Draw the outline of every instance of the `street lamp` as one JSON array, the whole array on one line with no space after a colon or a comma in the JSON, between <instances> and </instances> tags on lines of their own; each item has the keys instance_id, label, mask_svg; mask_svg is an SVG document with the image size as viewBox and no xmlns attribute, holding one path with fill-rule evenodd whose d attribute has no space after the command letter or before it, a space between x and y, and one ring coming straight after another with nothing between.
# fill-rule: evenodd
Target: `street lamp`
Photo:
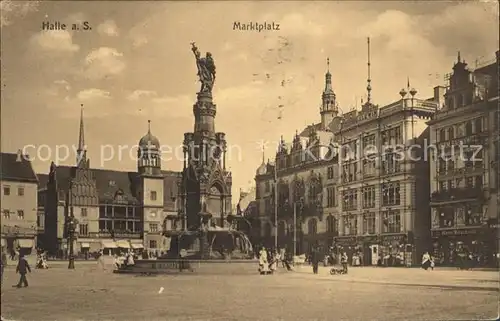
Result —
<instances>
[{"instance_id":1,"label":"street lamp","mask_svg":"<svg viewBox=\"0 0 500 321\"><path fill-rule=\"evenodd\" d=\"M300 205L300 210L302 211L303 202L303 198L301 197L299 200L294 202L293 213L293 224L294 228L293 239L293 250L294 256L296 256L297 242L297 205Z\"/></svg>"},{"instance_id":2,"label":"street lamp","mask_svg":"<svg viewBox=\"0 0 500 321\"><path fill-rule=\"evenodd\" d=\"M74 243L76 231L76 225L78 224L78 220L74 218L73 208L71 208L71 217L70 215L67 225L68 223L68 228L69 248L69 262L68 269L73 269L75 268L74 261L75 260L74 255Z\"/></svg>"}]
</instances>

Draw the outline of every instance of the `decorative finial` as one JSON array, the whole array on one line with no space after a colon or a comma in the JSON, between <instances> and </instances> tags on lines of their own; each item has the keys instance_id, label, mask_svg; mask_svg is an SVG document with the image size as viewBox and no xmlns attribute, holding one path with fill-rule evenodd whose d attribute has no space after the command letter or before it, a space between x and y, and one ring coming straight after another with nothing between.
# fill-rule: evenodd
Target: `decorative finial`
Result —
<instances>
[{"instance_id":1,"label":"decorative finial","mask_svg":"<svg viewBox=\"0 0 500 321\"><path fill-rule=\"evenodd\" d=\"M151 131L151 120L148 120L148 133L152 132Z\"/></svg>"},{"instance_id":2,"label":"decorative finial","mask_svg":"<svg viewBox=\"0 0 500 321\"><path fill-rule=\"evenodd\" d=\"M367 40L368 58L367 66L368 68L367 90L367 104L370 104L371 102L371 89L372 91L371 82L371 72L370 53L370 39L368 36Z\"/></svg>"},{"instance_id":3,"label":"decorative finial","mask_svg":"<svg viewBox=\"0 0 500 321\"><path fill-rule=\"evenodd\" d=\"M457 60L458 63L462 62L461 61L461 56L460 51L458 51Z\"/></svg>"},{"instance_id":4,"label":"decorative finial","mask_svg":"<svg viewBox=\"0 0 500 321\"><path fill-rule=\"evenodd\" d=\"M329 57L327 57L327 72L329 72L329 68L330 62Z\"/></svg>"},{"instance_id":5,"label":"decorative finial","mask_svg":"<svg viewBox=\"0 0 500 321\"><path fill-rule=\"evenodd\" d=\"M407 90L411 89L410 88L410 83L409 76L407 76Z\"/></svg>"}]
</instances>

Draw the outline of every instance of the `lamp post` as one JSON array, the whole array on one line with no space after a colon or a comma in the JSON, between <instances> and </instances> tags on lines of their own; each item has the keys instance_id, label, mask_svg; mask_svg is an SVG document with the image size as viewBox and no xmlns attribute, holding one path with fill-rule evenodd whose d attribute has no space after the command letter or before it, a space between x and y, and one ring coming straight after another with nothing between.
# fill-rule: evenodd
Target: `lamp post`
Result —
<instances>
[{"instance_id":1,"label":"lamp post","mask_svg":"<svg viewBox=\"0 0 500 321\"><path fill-rule=\"evenodd\" d=\"M79 222L75 219L73 211L73 206L71 209L71 217L70 215L67 225L68 223L68 229L69 249L69 260L68 269L73 269L75 268L74 261L75 260L74 255L74 243L76 231L76 226Z\"/></svg>"},{"instance_id":2,"label":"lamp post","mask_svg":"<svg viewBox=\"0 0 500 321\"><path fill-rule=\"evenodd\" d=\"M295 257L297 255L296 251L297 247L297 205L300 205L302 210L303 199L302 196L299 200L294 202L293 211L293 224L294 228L293 235L293 251Z\"/></svg>"}]
</instances>

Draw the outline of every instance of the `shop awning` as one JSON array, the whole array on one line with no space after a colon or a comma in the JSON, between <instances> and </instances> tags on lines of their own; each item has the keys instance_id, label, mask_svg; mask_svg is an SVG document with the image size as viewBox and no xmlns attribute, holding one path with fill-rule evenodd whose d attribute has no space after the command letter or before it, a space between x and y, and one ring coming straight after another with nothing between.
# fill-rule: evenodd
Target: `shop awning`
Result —
<instances>
[{"instance_id":1,"label":"shop awning","mask_svg":"<svg viewBox=\"0 0 500 321\"><path fill-rule=\"evenodd\" d=\"M18 246L21 248L32 248L34 243L32 239L18 239Z\"/></svg>"},{"instance_id":2,"label":"shop awning","mask_svg":"<svg viewBox=\"0 0 500 321\"><path fill-rule=\"evenodd\" d=\"M105 248L117 248L117 244L115 242L111 241L102 241L102 247Z\"/></svg>"},{"instance_id":3,"label":"shop awning","mask_svg":"<svg viewBox=\"0 0 500 321\"><path fill-rule=\"evenodd\" d=\"M90 248L90 244L86 242L81 242L81 248Z\"/></svg>"},{"instance_id":4,"label":"shop awning","mask_svg":"<svg viewBox=\"0 0 500 321\"><path fill-rule=\"evenodd\" d=\"M122 240L118 240L120 241L116 241L117 246L120 248L124 248L129 249L130 247L130 243L128 241Z\"/></svg>"},{"instance_id":5,"label":"shop awning","mask_svg":"<svg viewBox=\"0 0 500 321\"><path fill-rule=\"evenodd\" d=\"M142 249L144 248L143 244L136 244L132 243L131 245L132 249Z\"/></svg>"}]
</instances>

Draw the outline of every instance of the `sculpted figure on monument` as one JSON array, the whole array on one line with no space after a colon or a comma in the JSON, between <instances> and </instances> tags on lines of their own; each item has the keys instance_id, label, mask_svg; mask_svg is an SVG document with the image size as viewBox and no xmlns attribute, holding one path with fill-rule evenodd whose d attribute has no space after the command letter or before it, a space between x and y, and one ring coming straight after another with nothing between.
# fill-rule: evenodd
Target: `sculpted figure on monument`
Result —
<instances>
[{"instance_id":1,"label":"sculpted figure on monument","mask_svg":"<svg viewBox=\"0 0 500 321\"><path fill-rule=\"evenodd\" d=\"M202 84L200 92L211 93L214 85L215 79L215 65L214 61L210 52L206 52L206 57L202 58L200 53L194 42L191 43L193 52L195 56L198 70L198 75L199 79Z\"/></svg>"}]
</instances>

